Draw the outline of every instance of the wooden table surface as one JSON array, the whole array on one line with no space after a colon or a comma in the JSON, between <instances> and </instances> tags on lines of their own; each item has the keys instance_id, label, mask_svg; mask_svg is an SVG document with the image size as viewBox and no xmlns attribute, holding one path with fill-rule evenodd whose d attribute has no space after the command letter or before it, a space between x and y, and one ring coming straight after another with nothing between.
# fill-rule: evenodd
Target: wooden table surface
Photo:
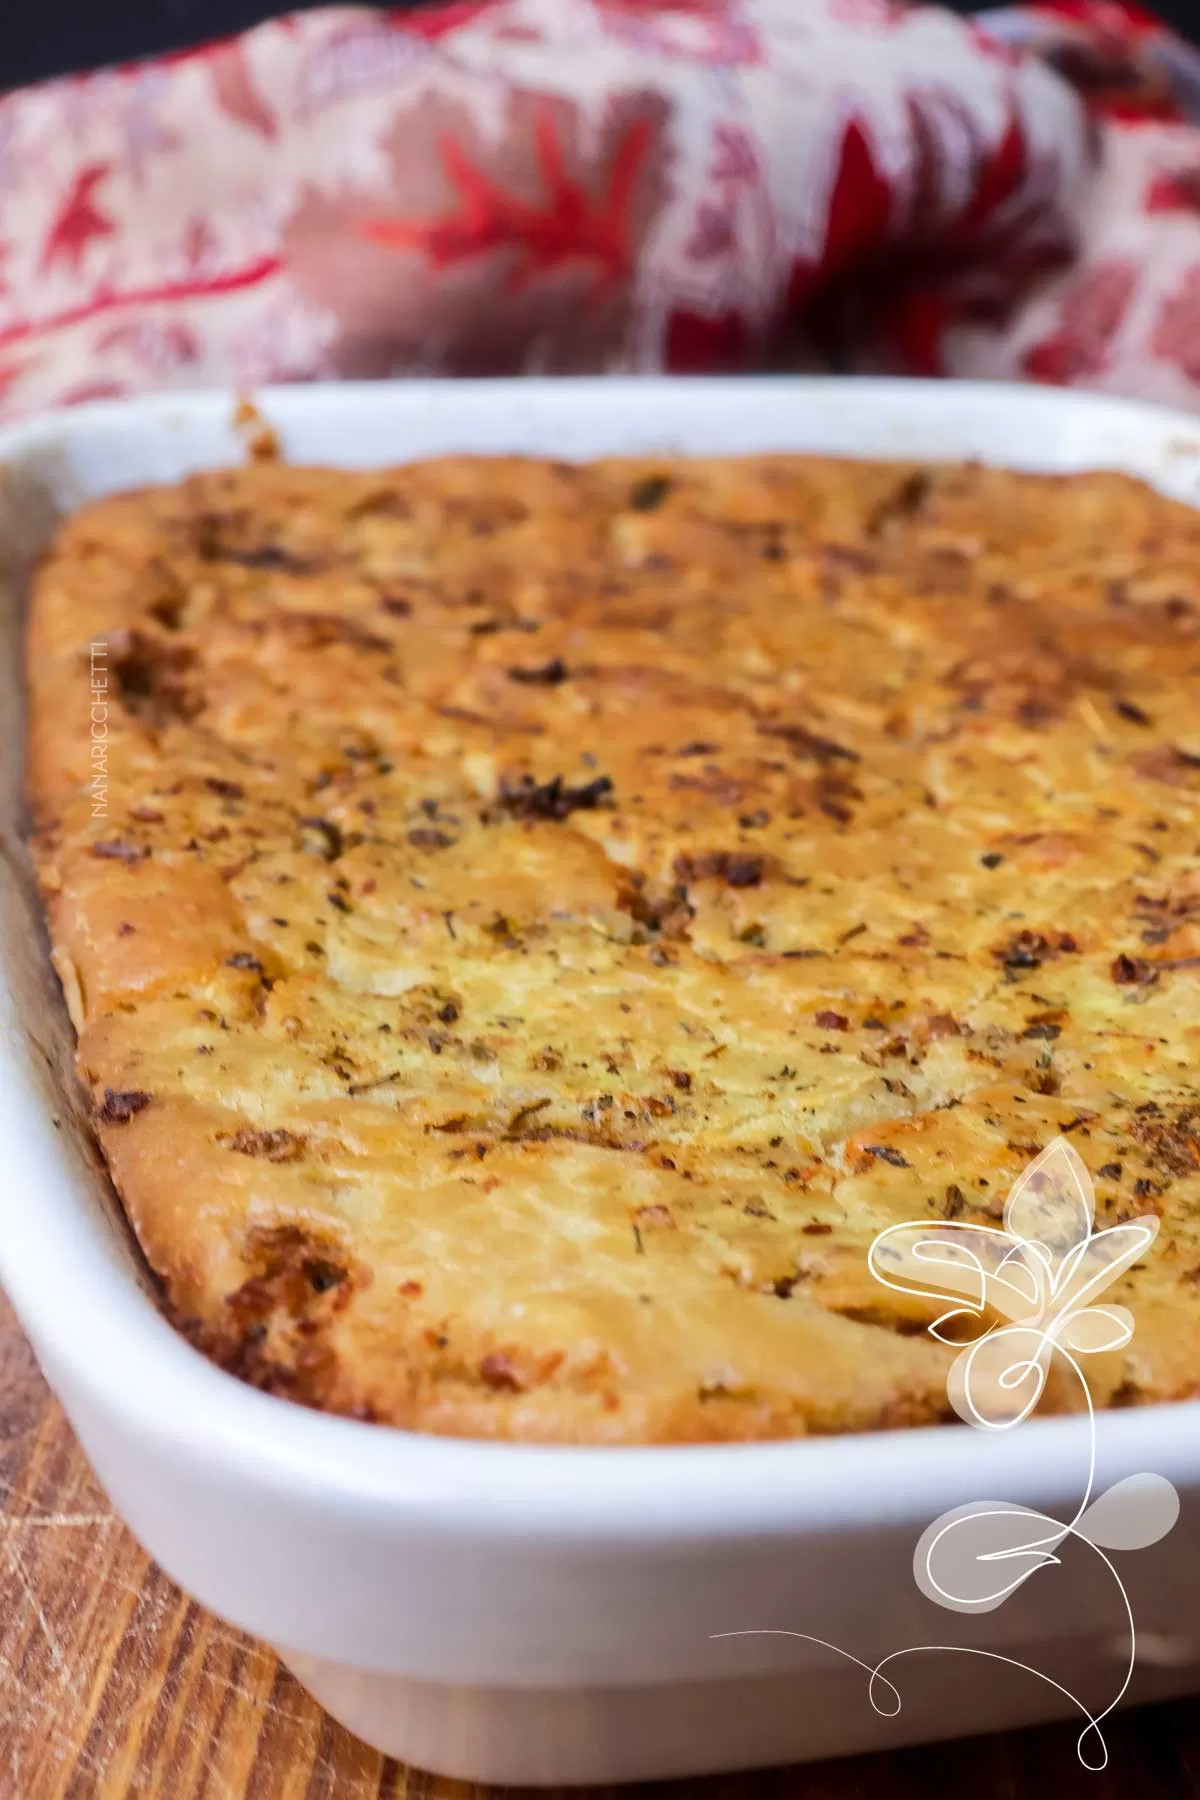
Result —
<instances>
[{"instance_id":1,"label":"wooden table surface","mask_svg":"<svg viewBox=\"0 0 1200 1800\"><path fill-rule=\"evenodd\" d=\"M484 1791L404 1769L371 1751L326 1717L264 1647L221 1623L188 1599L152 1564L110 1510L56 1402L50 1397L7 1304L0 1300L0 1800L402 1800L487 1800ZM1199 1699L1125 1714L1105 1727L1111 1760L1104 1774L1087 1774L1075 1762L1076 1725L770 1773L655 1786L654 1800L857 1800L959 1800L1038 1800L1200 1800L1200 1703Z\"/></svg>"}]
</instances>

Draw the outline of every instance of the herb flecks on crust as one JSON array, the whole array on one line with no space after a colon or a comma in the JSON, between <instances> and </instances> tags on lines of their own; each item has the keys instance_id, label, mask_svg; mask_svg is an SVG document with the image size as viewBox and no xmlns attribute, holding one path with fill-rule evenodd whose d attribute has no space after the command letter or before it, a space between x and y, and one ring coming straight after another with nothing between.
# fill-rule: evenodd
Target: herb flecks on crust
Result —
<instances>
[{"instance_id":1,"label":"herb flecks on crust","mask_svg":"<svg viewBox=\"0 0 1200 1800\"><path fill-rule=\"evenodd\" d=\"M68 521L39 572L30 628L31 790L51 933L100 1142L174 1318L205 1351L257 1386L342 1413L438 1431L592 1443L771 1437L942 1419L948 1351L924 1329L936 1312L871 1280L866 1249L881 1229L907 1219L997 1224L1011 1182L1053 1135L1067 1133L1094 1175L1101 1225L1154 1210L1162 1222L1154 1253L1120 1285L1138 1326L1130 1349L1091 1369L1096 1399L1121 1404L1200 1392L1200 516L1118 476L1071 480L780 457L740 461L563 463L458 459L359 475L257 465L99 504ZM103 781L88 723L95 669L107 672Z\"/></svg>"}]
</instances>

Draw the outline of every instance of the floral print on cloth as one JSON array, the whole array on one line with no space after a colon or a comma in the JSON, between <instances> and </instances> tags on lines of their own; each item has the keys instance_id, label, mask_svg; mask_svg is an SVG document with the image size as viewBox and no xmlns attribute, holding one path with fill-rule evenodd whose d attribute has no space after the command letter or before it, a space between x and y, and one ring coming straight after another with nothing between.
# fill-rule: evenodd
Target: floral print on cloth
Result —
<instances>
[{"instance_id":1,"label":"floral print on cloth","mask_svg":"<svg viewBox=\"0 0 1200 1800\"><path fill-rule=\"evenodd\" d=\"M1092 0L959 19L935 8L856 0L455 0L419 13L338 7L285 17L232 40L153 62L64 79L0 97L0 412L10 417L60 404L157 388L423 373L866 368L1078 382L1200 407L1200 122L1200 61L1137 10Z\"/></svg>"}]
</instances>

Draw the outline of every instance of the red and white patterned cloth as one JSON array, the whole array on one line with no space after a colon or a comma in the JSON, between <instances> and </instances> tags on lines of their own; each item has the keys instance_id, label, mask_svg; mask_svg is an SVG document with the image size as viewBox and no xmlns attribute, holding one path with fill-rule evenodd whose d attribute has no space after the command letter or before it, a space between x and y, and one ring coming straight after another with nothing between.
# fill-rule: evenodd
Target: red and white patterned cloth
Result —
<instances>
[{"instance_id":1,"label":"red and white patterned cloth","mask_svg":"<svg viewBox=\"0 0 1200 1800\"><path fill-rule=\"evenodd\" d=\"M860 0L457 0L418 14L346 6L292 16L186 55L49 83L0 98L0 413L13 416L72 401L161 387L433 372L869 367L1084 383L1200 409L1200 59L1131 7L1081 0L960 20L936 9Z\"/></svg>"}]
</instances>

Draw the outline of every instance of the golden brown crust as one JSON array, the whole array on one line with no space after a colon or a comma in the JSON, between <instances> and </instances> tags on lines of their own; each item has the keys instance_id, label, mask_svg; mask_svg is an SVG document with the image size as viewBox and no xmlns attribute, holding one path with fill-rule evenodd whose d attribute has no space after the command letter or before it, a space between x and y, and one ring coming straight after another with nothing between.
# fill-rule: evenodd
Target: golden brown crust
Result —
<instances>
[{"instance_id":1,"label":"golden brown crust","mask_svg":"<svg viewBox=\"0 0 1200 1800\"><path fill-rule=\"evenodd\" d=\"M562 464L461 458L368 475L256 465L89 507L66 525L40 571L29 628L30 780L47 911L101 1142L134 1226L183 1329L247 1380L322 1407L434 1431L546 1440L635 1442L784 1436L946 1417L946 1350L925 1334L929 1310L874 1283L865 1252L881 1227L910 1218L998 1221L1009 1186L1037 1149L1065 1130L1096 1177L1100 1223L1157 1211L1158 1246L1120 1288L1139 1325L1130 1349L1092 1362L1093 1392L1115 1403L1200 1393L1200 519L1121 476L1058 479L770 456L742 461ZM89 644L109 676L107 796L89 790Z\"/></svg>"}]
</instances>

